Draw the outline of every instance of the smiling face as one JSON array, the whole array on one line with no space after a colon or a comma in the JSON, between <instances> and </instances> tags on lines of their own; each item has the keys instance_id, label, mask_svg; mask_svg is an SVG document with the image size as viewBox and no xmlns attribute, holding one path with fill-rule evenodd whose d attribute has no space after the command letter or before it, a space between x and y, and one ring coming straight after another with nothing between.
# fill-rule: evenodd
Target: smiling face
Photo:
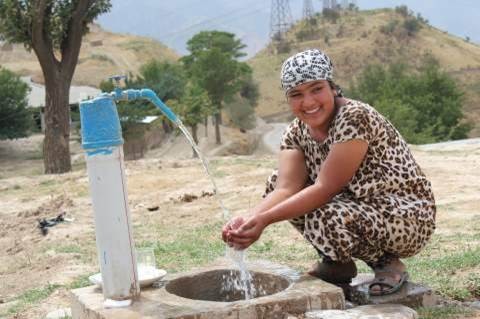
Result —
<instances>
[{"instance_id":1,"label":"smiling face","mask_svg":"<svg viewBox=\"0 0 480 319\"><path fill-rule=\"evenodd\" d=\"M328 127L334 115L335 107L335 103L334 101L335 95L334 91L327 80L318 80L298 85L287 92L286 96L293 113L302 121L308 125L313 130L326 132L328 131Z\"/></svg>"}]
</instances>

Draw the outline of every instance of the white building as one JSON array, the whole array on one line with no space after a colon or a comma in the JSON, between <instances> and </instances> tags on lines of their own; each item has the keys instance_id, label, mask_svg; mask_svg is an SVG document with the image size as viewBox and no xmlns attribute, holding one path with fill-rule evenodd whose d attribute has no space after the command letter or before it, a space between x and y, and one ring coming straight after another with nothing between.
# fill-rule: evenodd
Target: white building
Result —
<instances>
[{"instance_id":1,"label":"white building","mask_svg":"<svg viewBox=\"0 0 480 319\"><path fill-rule=\"evenodd\" d=\"M35 108L39 109L41 129L43 132L45 128L44 121L44 115L45 99L46 95L45 90L45 86L37 83L32 82L31 77L22 77L21 79L28 84L31 90L28 95L28 107ZM85 86L71 86L70 89L69 102L70 106L79 104L83 100L95 97L102 92L98 89L93 87Z\"/></svg>"}]
</instances>

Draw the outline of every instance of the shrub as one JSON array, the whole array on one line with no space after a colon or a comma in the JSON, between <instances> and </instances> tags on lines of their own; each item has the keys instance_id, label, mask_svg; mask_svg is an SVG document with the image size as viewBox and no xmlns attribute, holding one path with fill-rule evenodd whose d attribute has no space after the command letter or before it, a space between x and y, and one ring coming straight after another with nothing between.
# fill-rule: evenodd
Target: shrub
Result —
<instances>
[{"instance_id":1,"label":"shrub","mask_svg":"<svg viewBox=\"0 0 480 319\"><path fill-rule=\"evenodd\" d=\"M12 72L6 69L0 67L0 139L12 139L27 136L32 123L32 118L30 113L27 108L27 96L29 89L28 85L22 81L19 77Z\"/></svg>"},{"instance_id":2,"label":"shrub","mask_svg":"<svg viewBox=\"0 0 480 319\"><path fill-rule=\"evenodd\" d=\"M361 73L356 82L352 86L351 93L352 97L361 99L373 106L393 123L408 142L416 144L436 142L445 140L466 138L471 126L463 121L463 94L451 76L441 70L437 61L431 55L424 55L419 70L415 71L403 64L393 63L386 67L379 65L370 65Z\"/></svg>"}]
</instances>

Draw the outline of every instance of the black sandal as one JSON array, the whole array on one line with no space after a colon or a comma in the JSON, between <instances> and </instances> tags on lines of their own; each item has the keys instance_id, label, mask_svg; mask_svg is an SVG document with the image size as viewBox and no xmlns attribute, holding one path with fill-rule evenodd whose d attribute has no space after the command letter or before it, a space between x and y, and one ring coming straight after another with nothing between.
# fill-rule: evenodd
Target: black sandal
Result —
<instances>
[{"instance_id":1,"label":"black sandal","mask_svg":"<svg viewBox=\"0 0 480 319\"><path fill-rule=\"evenodd\" d=\"M313 269L308 272L309 275L319 278L327 282L334 284L347 284L351 283L353 278L357 276L357 269L355 264L352 260L346 263L341 263L336 261L326 260L325 259L321 262L317 262L314 266Z\"/></svg>"},{"instance_id":2,"label":"black sandal","mask_svg":"<svg viewBox=\"0 0 480 319\"><path fill-rule=\"evenodd\" d=\"M400 290L404 283L406 283L409 277L408 272L400 272L402 273L383 271L385 272L380 272L376 274L376 276L373 280L369 285L369 294L372 296L382 296L392 294ZM400 280L398 281L393 278L391 275L400 274ZM375 286L379 287L379 290L372 290L372 287L376 287Z\"/></svg>"}]
</instances>

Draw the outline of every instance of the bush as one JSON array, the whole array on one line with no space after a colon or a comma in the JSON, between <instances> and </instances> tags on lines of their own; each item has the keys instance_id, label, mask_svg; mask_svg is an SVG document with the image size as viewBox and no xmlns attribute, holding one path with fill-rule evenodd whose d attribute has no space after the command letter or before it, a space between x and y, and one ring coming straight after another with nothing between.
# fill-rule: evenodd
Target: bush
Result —
<instances>
[{"instance_id":1,"label":"bush","mask_svg":"<svg viewBox=\"0 0 480 319\"><path fill-rule=\"evenodd\" d=\"M322 12L323 17L327 20L335 24L340 17L340 13L336 10L327 8L324 8Z\"/></svg>"},{"instance_id":2,"label":"bush","mask_svg":"<svg viewBox=\"0 0 480 319\"><path fill-rule=\"evenodd\" d=\"M393 34L396 28L399 23L399 21L397 20L392 20L388 22L389 23L380 27L380 32L381 32L388 35Z\"/></svg>"},{"instance_id":3,"label":"bush","mask_svg":"<svg viewBox=\"0 0 480 319\"><path fill-rule=\"evenodd\" d=\"M406 5L403 5L395 7L395 12L401 15L406 18L407 17L410 15L410 11Z\"/></svg>"},{"instance_id":4,"label":"bush","mask_svg":"<svg viewBox=\"0 0 480 319\"><path fill-rule=\"evenodd\" d=\"M406 30L409 36L414 36L422 27L422 26L421 22L414 17L410 17L406 19L403 24L404 29Z\"/></svg>"},{"instance_id":5,"label":"bush","mask_svg":"<svg viewBox=\"0 0 480 319\"><path fill-rule=\"evenodd\" d=\"M254 109L252 105L246 99L240 98L235 98L232 102L227 105L226 109L228 113L233 124L237 127L241 129L251 129L255 127L255 122Z\"/></svg>"},{"instance_id":6,"label":"bush","mask_svg":"<svg viewBox=\"0 0 480 319\"><path fill-rule=\"evenodd\" d=\"M446 73L440 70L438 62L431 55L426 55L419 70L415 72L405 65L394 63L386 67L379 65L370 65L361 73L351 90L351 96L367 102L374 107L391 121L409 143L420 144L456 139L466 138L471 126L462 122L463 116L462 106L463 102L463 94L457 86L454 80Z\"/></svg>"},{"instance_id":7,"label":"bush","mask_svg":"<svg viewBox=\"0 0 480 319\"><path fill-rule=\"evenodd\" d=\"M27 84L22 81L19 77L12 72L4 68L0 68L0 139L10 139L28 136L29 130L32 124L32 117L27 108L28 103L27 99L27 95L30 89Z\"/></svg>"}]
</instances>

